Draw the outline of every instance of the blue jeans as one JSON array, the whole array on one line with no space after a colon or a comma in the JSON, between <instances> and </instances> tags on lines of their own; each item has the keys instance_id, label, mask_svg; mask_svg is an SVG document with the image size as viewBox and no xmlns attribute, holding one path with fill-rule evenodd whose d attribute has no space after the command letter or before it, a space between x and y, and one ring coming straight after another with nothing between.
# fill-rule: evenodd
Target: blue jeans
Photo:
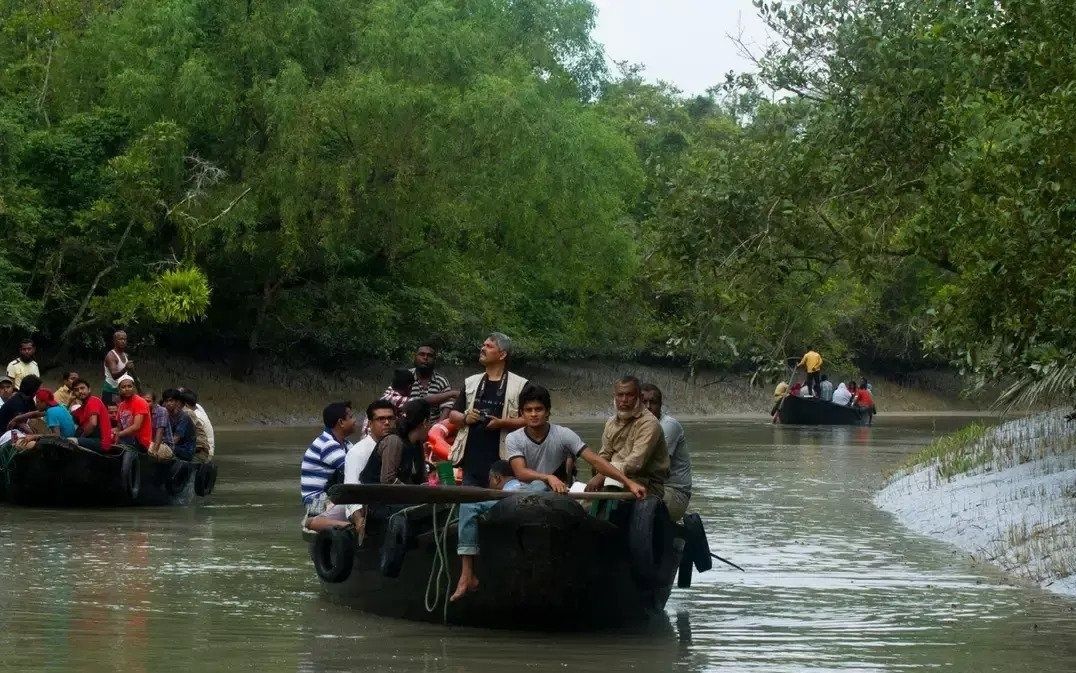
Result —
<instances>
[{"instance_id":1,"label":"blue jeans","mask_svg":"<svg viewBox=\"0 0 1076 673\"><path fill-rule=\"evenodd\" d=\"M459 516L457 554L461 556L473 556L478 554L478 548L477 517L491 509L499 501L492 500L475 503L465 503L460 505ZM548 487L544 482L536 481L523 485L520 491L545 491Z\"/></svg>"}]
</instances>

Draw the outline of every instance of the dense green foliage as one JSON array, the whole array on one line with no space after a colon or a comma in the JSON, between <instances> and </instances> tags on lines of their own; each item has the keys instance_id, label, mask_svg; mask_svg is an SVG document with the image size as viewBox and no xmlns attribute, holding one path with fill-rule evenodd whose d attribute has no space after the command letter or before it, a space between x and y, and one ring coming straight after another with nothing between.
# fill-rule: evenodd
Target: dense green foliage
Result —
<instances>
[{"instance_id":1,"label":"dense green foliage","mask_svg":"<svg viewBox=\"0 0 1076 673\"><path fill-rule=\"evenodd\" d=\"M902 369L929 362L954 362L983 382L999 378L1020 381L1013 394L1070 388L1076 314L1076 253L1073 220L1076 79L1071 68L1076 19L1066 2L831 0L758 3L775 37L751 75L733 75L705 96L685 97L627 65L611 75L590 35L595 11L587 0L276 0L219 3L201 0L0 2L0 307L12 334L31 329L58 345L98 339L106 323L134 323L178 344L172 324L195 320L197 338L247 351L282 353L297 346L324 358L390 354L432 333L463 350L492 327L518 336L526 352L558 356L639 352L768 372L813 344L833 362Z\"/></svg>"},{"instance_id":2,"label":"dense green foliage","mask_svg":"<svg viewBox=\"0 0 1076 673\"><path fill-rule=\"evenodd\" d=\"M628 141L588 105L603 75L601 55L589 36L594 10L585 0L494 1L308 0L232 3L186 0L48 4L8 1L2 12L0 158L6 168L0 194L4 263L14 267L0 296L15 328L35 328L48 339L72 339L112 321L152 324L205 316L197 331L204 339L278 353L297 345L322 356L386 354L433 333L469 347L492 326L519 335L522 346L536 352L606 351L632 343L634 337L608 330L607 318L633 290L639 256L631 224L623 217L643 179ZM624 326L638 334L644 315L624 317ZM139 299L149 288L173 299ZM180 273L162 287L159 273Z\"/></svg>"}]
</instances>

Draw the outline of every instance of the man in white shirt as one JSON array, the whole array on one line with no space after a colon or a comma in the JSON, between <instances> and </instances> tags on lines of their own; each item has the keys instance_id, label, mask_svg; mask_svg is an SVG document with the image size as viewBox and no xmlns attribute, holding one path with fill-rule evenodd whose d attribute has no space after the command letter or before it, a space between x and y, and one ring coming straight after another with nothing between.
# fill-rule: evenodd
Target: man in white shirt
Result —
<instances>
[{"instance_id":1,"label":"man in white shirt","mask_svg":"<svg viewBox=\"0 0 1076 673\"><path fill-rule=\"evenodd\" d=\"M40 378L40 373L36 361L34 360L36 349L33 341L27 338L20 341L19 353L19 357L11 361L7 366L7 375L12 379L15 390L19 388L24 377L28 375L32 375Z\"/></svg>"},{"instance_id":2,"label":"man in white shirt","mask_svg":"<svg viewBox=\"0 0 1076 673\"><path fill-rule=\"evenodd\" d=\"M362 440L352 446L345 459L344 476L344 484L361 484L360 475L381 439L393 432L396 422L396 410L392 401L382 398L369 404L366 411L369 432ZM345 505L344 512L347 520L361 528L364 524L364 517L362 505Z\"/></svg>"}]
</instances>

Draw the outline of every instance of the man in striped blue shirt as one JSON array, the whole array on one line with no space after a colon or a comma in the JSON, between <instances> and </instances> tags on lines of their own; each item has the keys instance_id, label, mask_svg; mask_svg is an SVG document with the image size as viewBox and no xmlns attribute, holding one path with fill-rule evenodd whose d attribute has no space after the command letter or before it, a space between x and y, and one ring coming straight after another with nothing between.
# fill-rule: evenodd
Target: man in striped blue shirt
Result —
<instances>
[{"instance_id":1,"label":"man in striped blue shirt","mask_svg":"<svg viewBox=\"0 0 1076 673\"><path fill-rule=\"evenodd\" d=\"M330 481L339 470L342 474L346 455L351 446L347 438L354 432L356 425L350 402L334 402L325 407L323 411L324 430L310 445L304 454L301 465L301 493L303 502L306 506L308 519L323 514L330 504L327 498L326 490Z\"/></svg>"}]
</instances>

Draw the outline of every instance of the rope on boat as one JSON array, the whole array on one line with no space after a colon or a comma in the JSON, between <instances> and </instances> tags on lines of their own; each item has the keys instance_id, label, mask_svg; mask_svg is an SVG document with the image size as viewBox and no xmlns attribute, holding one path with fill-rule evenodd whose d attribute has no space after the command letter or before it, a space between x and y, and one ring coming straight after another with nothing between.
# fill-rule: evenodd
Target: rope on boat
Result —
<instances>
[{"instance_id":1,"label":"rope on boat","mask_svg":"<svg viewBox=\"0 0 1076 673\"><path fill-rule=\"evenodd\" d=\"M447 611L452 588L451 577L448 564L448 532L458 505L451 505L443 526L439 527L437 515L438 507L435 503L432 507L433 527L433 535L435 550L435 555L432 563L425 594L425 609L431 613L435 611L442 598L442 581L444 585L442 615L443 623L447 623Z\"/></svg>"},{"instance_id":2,"label":"rope on boat","mask_svg":"<svg viewBox=\"0 0 1076 673\"><path fill-rule=\"evenodd\" d=\"M11 466L14 460L16 453L16 449L13 441L0 446L0 472L3 476L5 491L11 487Z\"/></svg>"}]
</instances>

